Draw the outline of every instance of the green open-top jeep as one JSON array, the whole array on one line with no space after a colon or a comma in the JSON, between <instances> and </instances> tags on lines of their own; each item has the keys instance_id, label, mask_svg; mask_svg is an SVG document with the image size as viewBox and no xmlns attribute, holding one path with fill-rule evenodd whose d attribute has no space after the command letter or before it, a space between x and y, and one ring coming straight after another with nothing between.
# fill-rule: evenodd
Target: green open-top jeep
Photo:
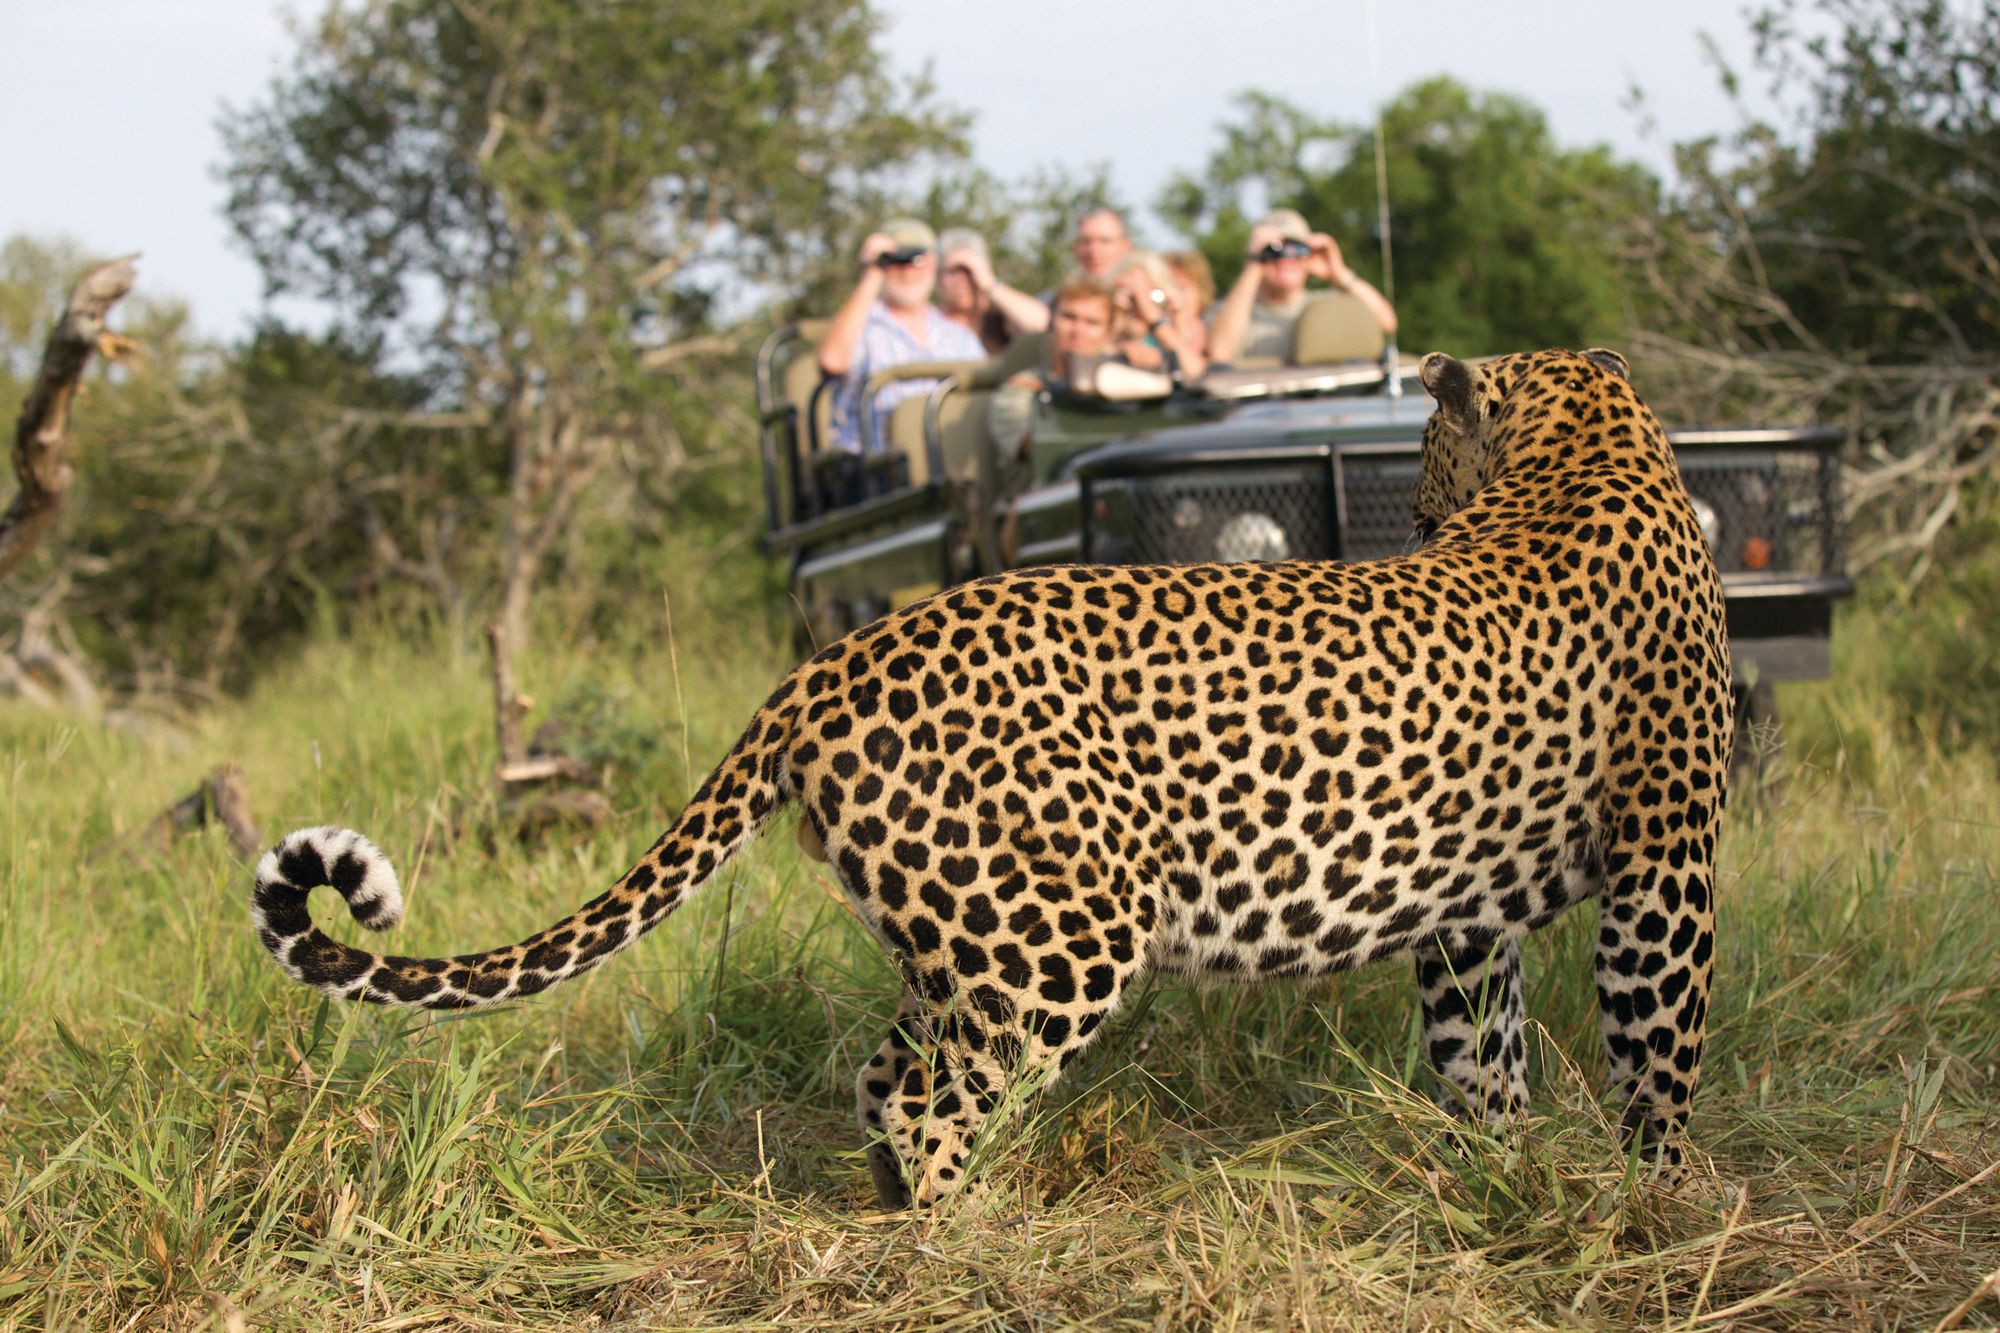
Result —
<instances>
[{"instance_id":1,"label":"green open-top jeep","mask_svg":"<svg viewBox=\"0 0 2000 1333\"><path fill-rule=\"evenodd\" d=\"M786 558L811 642L824 643L906 601L965 579L1013 567L1066 562L1152 563L1381 558L1411 549L1409 500L1430 400L1414 382L1414 365L1379 347L1334 297L1309 304L1291 365L1213 371L1196 385L1142 385L1140 398L1040 395L1027 445L1032 483L1018 496L999 495L986 423L989 398L1009 376L1038 364L1042 340L1025 338L994 362L905 366L876 377L869 394L896 378L936 378L930 393L897 404L882 440L865 440L866 499L829 504L828 386L821 384L812 354L819 326L791 324L767 338L756 363L771 550ZM1827 675L1833 602L1852 590L1842 569L1837 429L1669 429L1670 438L1723 579L1737 683L1751 715L1770 715L1770 682Z\"/></svg>"}]
</instances>

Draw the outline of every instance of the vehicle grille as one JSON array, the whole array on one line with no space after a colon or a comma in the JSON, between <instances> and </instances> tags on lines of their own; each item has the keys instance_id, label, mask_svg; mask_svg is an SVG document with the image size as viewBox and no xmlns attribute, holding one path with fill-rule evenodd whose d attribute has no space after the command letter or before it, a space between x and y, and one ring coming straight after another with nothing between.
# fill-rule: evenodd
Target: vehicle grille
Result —
<instances>
[{"instance_id":1,"label":"vehicle grille","mask_svg":"<svg viewBox=\"0 0 2000 1333\"><path fill-rule=\"evenodd\" d=\"M1400 555L1415 549L1410 500L1420 472L1419 458L1414 452L1343 457L1340 462L1342 516L1341 555L1345 560L1360 561Z\"/></svg>"},{"instance_id":2,"label":"vehicle grille","mask_svg":"<svg viewBox=\"0 0 2000 1333\"><path fill-rule=\"evenodd\" d=\"M1682 475L1691 495L1709 506L1714 516L1711 543L1721 573L1820 574L1840 570L1840 544L1837 461L1831 453L1776 449L1686 452L1681 455Z\"/></svg>"},{"instance_id":3,"label":"vehicle grille","mask_svg":"<svg viewBox=\"0 0 2000 1333\"><path fill-rule=\"evenodd\" d=\"M1678 455L1685 484L1695 499L1721 573L1791 575L1834 573L1840 570L1840 511L1836 457L1823 449L1781 446L1734 449L1691 446ZM1412 548L1409 500L1420 471L1417 458L1409 453L1344 457L1341 461L1341 557L1353 561L1398 555Z\"/></svg>"},{"instance_id":4,"label":"vehicle grille","mask_svg":"<svg viewBox=\"0 0 2000 1333\"><path fill-rule=\"evenodd\" d=\"M1086 496L1090 517L1085 559L1106 563L1190 563L1245 560L1322 559L1335 554L1330 478L1323 459L1303 463L1223 468L1199 468L1090 482Z\"/></svg>"},{"instance_id":5,"label":"vehicle grille","mask_svg":"<svg viewBox=\"0 0 2000 1333\"><path fill-rule=\"evenodd\" d=\"M1088 483L1088 560L1111 563L1164 563L1301 558L1359 561L1400 555L1414 549L1409 505L1420 464L1414 449L1342 450L1337 462L1339 485L1323 459L1249 466L1206 466L1127 477L1098 477ZM1737 448L1690 444L1679 455L1683 477L1704 521L1720 573L1736 575L1802 575L1840 572L1839 462L1831 452L1805 445Z\"/></svg>"}]
</instances>

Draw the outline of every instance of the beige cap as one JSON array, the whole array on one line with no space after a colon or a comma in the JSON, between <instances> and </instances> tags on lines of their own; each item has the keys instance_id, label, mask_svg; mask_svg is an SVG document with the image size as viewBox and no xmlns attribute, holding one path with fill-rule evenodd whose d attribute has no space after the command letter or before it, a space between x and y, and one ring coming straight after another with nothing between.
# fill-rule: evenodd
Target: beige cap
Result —
<instances>
[{"instance_id":1,"label":"beige cap","mask_svg":"<svg viewBox=\"0 0 2000 1333\"><path fill-rule=\"evenodd\" d=\"M937 247L937 235L929 225L920 220L912 218L897 218L884 223L879 229L881 233L889 237L898 249L920 249L933 252Z\"/></svg>"},{"instance_id":2,"label":"beige cap","mask_svg":"<svg viewBox=\"0 0 2000 1333\"><path fill-rule=\"evenodd\" d=\"M1310 243L1312 235L1310 226L1298 211L1288 208L1280 208L1270 212L1260 221L1259 226L1276 228L1283 239Z\"/></svg>"}]
</instances>

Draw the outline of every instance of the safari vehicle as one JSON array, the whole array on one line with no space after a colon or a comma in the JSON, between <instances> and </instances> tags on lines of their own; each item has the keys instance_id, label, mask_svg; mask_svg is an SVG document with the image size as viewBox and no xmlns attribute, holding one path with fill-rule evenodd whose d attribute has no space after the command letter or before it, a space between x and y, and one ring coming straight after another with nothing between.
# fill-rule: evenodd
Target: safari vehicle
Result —
<instances>
[{"instance_id":1,"label":"safari vehicle","mask_svg":"<svg viewBox=\"0 0 2000 1333\"><path fill-rule=\"evenodd\" d=\"M808 650L927 592L1005 568L1068 562L1142 563L1379 558L1411 549L1409 502L1431 400L1355 301L1334 294L1308 304L1288 364L1221 369L1188 386L1138 377L1137 394L1107 376L1096 395L1040 396L1028 445L1033 484L1014 498L996 494L986 420L990 397L1009 376L1040 363L1043 339L1022 339L994 362L914 364L883 373L866 387L870 397L896 378L937 378L931 393L896 405L882 440L864 440L869 497L843 506L828 503L830 384L822 384L812 353L823 326L807 322L782 328L766 339L756 362L770 549L788 559ZM1740 700L1748 717L1773 717L1770 683L1828 675L1833 602L1852 591L1842 567L1837 428L1668 430L1723 581Z\"/></svg>"}]
</instances>

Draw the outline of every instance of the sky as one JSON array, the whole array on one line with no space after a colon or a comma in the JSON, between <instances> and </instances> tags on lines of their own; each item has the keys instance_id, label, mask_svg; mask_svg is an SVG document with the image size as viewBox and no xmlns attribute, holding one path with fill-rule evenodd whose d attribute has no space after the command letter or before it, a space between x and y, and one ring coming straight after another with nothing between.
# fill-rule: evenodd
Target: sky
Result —
<instances>
[{"instance_id":1,"label":"sky","mask_svg":"<svg viewBox=\"0 0 2000 1333\"><path fill-rule=\"evenodd\" d=\"M1446 72L1477 89L1518 93L1545 110L1558 142L1575 147L1601 141L1665 174L1670 143L1733 128L1739 120L1701 46L1706 31L1729 61L1747 68L1751 46L1740 0L1684 0L1671 4L1442 0L1381 4L1371 63L1368 0L1270 0L1254 5L1177 0L960 4L950 0L877 0L888 21L883 43L897 72L930 71L943 98L972 112L974 157L1004 178L1044 165L1111 164L1116 190L1145 205L1175 171L1198 169L1216 145L1234 95L1250 87L1278 94L1325 116L1365 122L1375 103L1423 77ZM287 64L292 8L256 0L0 0L0 235L70 236L99 254L141 252L141 290L189 299L200 332L225 339L243 334L260 307L260 279L221 219L219 110L255 101ZM1141 215L1135 229L1161 243L1174 239L1157 221ZM1644 91L1644 112L1630 105L1634 86Z\"/></svg>"}]
</instances>

